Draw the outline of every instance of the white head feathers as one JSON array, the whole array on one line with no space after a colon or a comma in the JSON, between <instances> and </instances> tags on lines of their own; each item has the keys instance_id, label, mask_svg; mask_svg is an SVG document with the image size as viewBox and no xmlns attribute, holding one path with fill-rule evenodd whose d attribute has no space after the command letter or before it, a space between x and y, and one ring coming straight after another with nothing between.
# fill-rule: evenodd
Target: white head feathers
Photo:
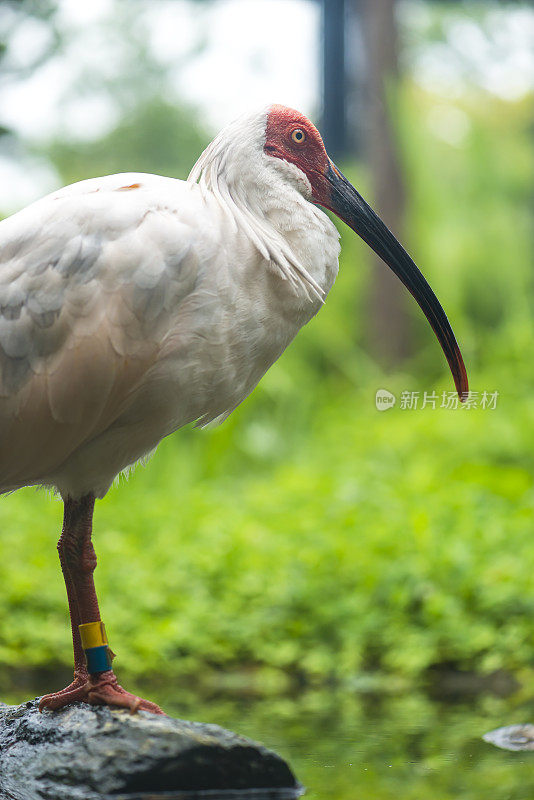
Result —
<instances>
[{"instance_id":1,"label":"white head feathers","mask_svg":"<svg viewBox=\"0 0 534 800\"><path fill-rule=\"evenodd\" d=\"M296 204L307 203L311 198L311 187L305 174L294 165L268 155L264 152L265 134L270 106L255 113L241 116L223 129L203 152L189 174L188 181L198 182L201 188L214 196L235 227L243 231L265 259L271 262L279 269L281 276L297 290L301 289L323 301L324 293L322 289L297 258L287 241L267 218L266 210L281 193L287 194L288 187L294 194L293 200Z\"/></svg>"}]
</instances>

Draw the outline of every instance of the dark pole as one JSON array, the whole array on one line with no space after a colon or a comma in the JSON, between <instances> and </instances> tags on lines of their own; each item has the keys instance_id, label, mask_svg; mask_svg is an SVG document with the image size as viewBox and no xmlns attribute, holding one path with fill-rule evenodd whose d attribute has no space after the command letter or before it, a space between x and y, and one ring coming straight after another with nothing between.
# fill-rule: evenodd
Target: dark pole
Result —
<instances>
[{"instance_id":1,"label":"dark pole","mask_svg":"<svg viewBox=\"0 0 534 800\"><path fill-rule=\"evenodd\" d=\"M345 0L322 0L323 71L322 100L322 132L327 150L335 160L344 157L347 153L346 87L345 64Z\"/></svg>"}]
</instances>

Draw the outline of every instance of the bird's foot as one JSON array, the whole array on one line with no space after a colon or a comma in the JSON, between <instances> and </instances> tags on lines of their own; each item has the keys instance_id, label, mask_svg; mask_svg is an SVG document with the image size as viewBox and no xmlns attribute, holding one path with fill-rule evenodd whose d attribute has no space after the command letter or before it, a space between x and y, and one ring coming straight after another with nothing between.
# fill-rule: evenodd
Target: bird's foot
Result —
<instances>
[{"instance_id":1,"label":"bird's foot","mask_svg":"<svg viewBox=\"0 0 534 800\"><path fill-rule=\"evenodd\" d=\"M164 714L160 707L152 702L136 696L126 691L118 684L116 676L112 670L94 675L81 674L76 676L73 682L63 690L43 696L40 701L39 706L40 712L45 708L56 710L76 702L83 702L94 705L104 705L115 706L129 709L132 714L141 709L156 714Z\"/></svg>"},{"instance_id":2,"label":"bird's foot","mask_svg":"<svg viewBox=\"0 0 534 800\"><path fill-rule=\"evenodd\" d=\"M156 714L164 715L164 713L157 704L134 695L126 691L119 685L116 677L113 671L109 670L98 675L89 677L89 686L87 698L87 702L94 705L104 705L117 706L129 709L132 714L139 710L144 710Z\"/></svg>"},{"instance_id":3,"label":"bird's foot","mask_svg":"<svg viewBox=\"0 0 534 800\"><path fill-rule=\"evenodd\" d=\"M57 692L48 694L41 697L39 704L39 711L43 711L44 708L55 710L72 703L84 700L86 694L85 689L90 677L87 673L75 672L74 680L65 688Z\"/></svg>"}]
</instances>

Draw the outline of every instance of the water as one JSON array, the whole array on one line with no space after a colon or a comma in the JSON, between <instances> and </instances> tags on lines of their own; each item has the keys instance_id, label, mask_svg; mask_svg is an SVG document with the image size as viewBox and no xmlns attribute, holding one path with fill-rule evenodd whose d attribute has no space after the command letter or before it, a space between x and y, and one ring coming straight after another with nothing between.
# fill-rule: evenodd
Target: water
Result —
<instances>
[{"instance_id":1,"label":"water","mask_svg":"<svg viewBox=\"0 0 534 800\"><path fill-rule=\"evenodd\" d=\"M297 778L307 789L305 797L311 800L513 800L534 800L534 752L506 752L482 740L483 733L505 725L534 721L534 702L517 693L509 699L488 695L433 701L423 692L409 692L393 695L357 693L339 689L334 691L306 691L295 697L252 698L220 695L205 699L188 696L168 698L164 691L156 698L170 714L219 724L262 742L276 751L289 762Z\"/></svg>"},{"instance_id":2,"label":"water","mask_svg":"<svg viewBox=\"0 0 534 800\"><path fill-rule=\"evenodd\" d=\"M534 702L519 694L506 699L489 695L443 701L431 699L422 692L407 692L399 694L364 694L343 690L306 691L296 696L278 696L263 698L218 694L208 698L172 688L149 692L144 687L127 685L132 690L146 693L173 716L215 723L262 742L276 751L289 762L297 778L307 789L305 798L316 800L534 800L534 752L506 752L482 740L483 734L500 726L534 721ZM234 800L234 795L217 794L205 800ZM260 797L239 797L239 800L272 800L267 794ZM27 697L10 697L8 702L20 702ZM145 800L158 795L142 795Z\"/></svg>"}]
</instances>

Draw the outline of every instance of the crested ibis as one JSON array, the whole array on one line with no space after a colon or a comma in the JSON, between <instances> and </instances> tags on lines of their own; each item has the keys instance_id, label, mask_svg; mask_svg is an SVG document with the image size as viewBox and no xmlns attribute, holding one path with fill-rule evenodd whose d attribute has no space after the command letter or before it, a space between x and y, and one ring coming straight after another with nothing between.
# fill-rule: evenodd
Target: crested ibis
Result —
<instances>
[{"instance_id":1,"label":"crested ibis","mask_svg":"<svg viewBox=\"0 0 534 800\"><path fill-rule=\"evenodd\" d=\"M419 304L439 340L462 399L468 388L464 363L449 322L434 293L406 251L329 158L318 131L306 117L290 108L274 105L227 125L203 152L186 181L136 172L83 180L44 197L0 223L0 493L31 485L45 485L62 495L64 519L58 550L67 592L74 652L74 678L69 687L42 697L39 708L56 709L77 701L161 712L157 705L128 693L116 680L93 581L96 558L91 539L94 502L105 495L118 474L157 447L160 440L185 425L225 419L250 392L303 326L319 311L337 276L339 248L337 228L319 206L331 210L367 242L404 283Z\"/></svg>"}]
</instances>

